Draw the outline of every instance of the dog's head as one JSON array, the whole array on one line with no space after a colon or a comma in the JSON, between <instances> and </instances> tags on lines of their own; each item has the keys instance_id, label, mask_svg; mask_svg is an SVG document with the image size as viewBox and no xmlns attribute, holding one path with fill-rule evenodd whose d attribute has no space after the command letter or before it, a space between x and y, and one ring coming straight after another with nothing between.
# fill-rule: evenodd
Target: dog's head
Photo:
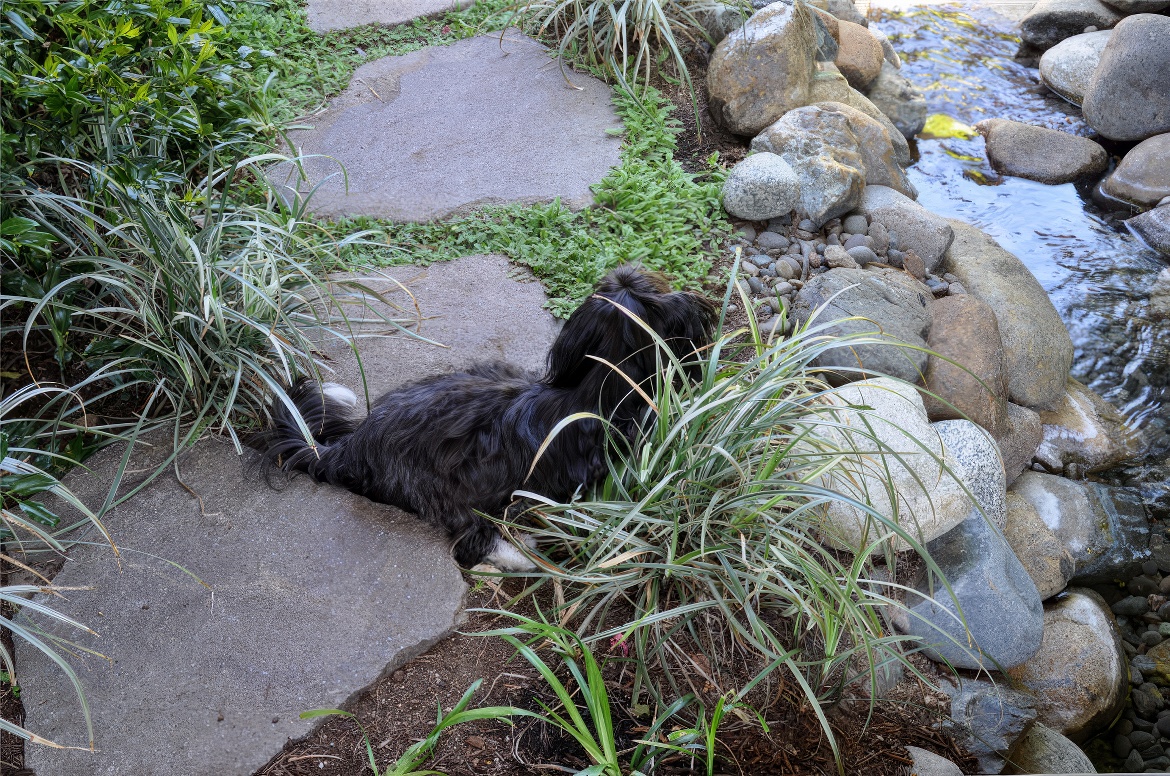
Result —
<instances>
[{"instance_id":1,"label":"dog's head","mask_svg":"<svg viewBox=\"0 0 1170 776\"><path fill-rule=\"evenodd\" d=\"M620 368L626 376L640 384L658 369L659 361L652 338L632 316L644 322L684 361L696 350L708 346L717 317L715 304L699 294L672 291L666 278L660 274L625 265L614 270L601 281L594 292L570 317L549 353L547 381L555 387L571 388L581 386L594 375L604 380L613 370L597 359L602 359ZM628 392L629 385L619 377L608 380L617 391Z\"/></svg>"}]
</instances>

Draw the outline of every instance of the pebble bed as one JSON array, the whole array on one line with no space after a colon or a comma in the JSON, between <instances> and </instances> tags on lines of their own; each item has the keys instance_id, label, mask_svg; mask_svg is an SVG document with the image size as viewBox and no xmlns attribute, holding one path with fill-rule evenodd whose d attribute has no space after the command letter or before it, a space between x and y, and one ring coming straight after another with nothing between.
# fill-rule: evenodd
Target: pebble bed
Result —
<instances>
[{"instance_id":1,"label":"pebble bed","mask_svg":"<svg viewBox=\"0 0 1170 776\"><path fill-rule=\"evenodd\" d=\"M808 218L795 223L787 216L772 219L766 223L741 224L730 246L731 251L742 250L741 285L752 300L758 321L767 321L780 312L781 305L788 309L808 278L836 268L902 269L926 284L936 298L967 293L957 278L949 272L940 276L927 273L922 259L913 250L902 250L898 232L877 221L871 221L858 213L843 218L830 219L819 231ZM791 327L791 321L784 320L785 332ZM782 324L778 316L775 325Z\"/></svg>"}]
</instances>

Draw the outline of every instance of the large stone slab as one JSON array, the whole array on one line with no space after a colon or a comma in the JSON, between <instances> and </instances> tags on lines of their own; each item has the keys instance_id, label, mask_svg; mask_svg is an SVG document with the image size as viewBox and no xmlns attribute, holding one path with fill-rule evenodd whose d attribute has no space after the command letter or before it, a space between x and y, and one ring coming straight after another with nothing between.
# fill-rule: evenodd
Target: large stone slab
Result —
<instances>
[{"instance_id":1,"label":"large stone slab","mask_svg":"<svg viewBox=\"0 0 1170 776\"><path fill-rule=\"evenodd\" d=\"M440 532L395 509L300 477L279 491L264 484L253 451L241 457L225 442L209 438L196 445L181 461L182 478L203 504L168 473L106 518L105 524L123 550L120 564L102 544L77 547L53 582L73 591L48 603L98 631L96 636L71 632L38 618L38 624L108 658L72 651L93 714L96 752L27 747L26 763L38 773L56 776L247 775L263 765L291 738L305 737L317 724L297 717L307 709L338 707L390 670L422 652L458 626L465 585ZM17 647L28 728L61 744L85 746L85 726L76 699L57 667L33 648ZM121 459L113 450L90 465L98 477L75 475L69 483L92 503ZM158 454L131 460L131 471L159 463ZM177 563L207 585L181 572L166 561Z\"/></svg>"},{"instance_id":2,"label":"large stone slab","mask_svg":"<svg viewBox=\"0 0 1170 776\"><path fill-rule=\"evenodd\" d=\"M308 0L305 9L308 26L319 33L352 28L368 24L394 25L420 17L429 16L469 5L469 0Z\"/></svg>"},{"instance_id":3,"label":"large stone slab","mask_svg":"<svg viewBox=\"0 0 1170 776\"><path fill-rule=\"evenodd\" d=\"M366 215L401 221L426 221L447 217L493 203L541 203L559 198L574 208L592 204L591 185L600 181L620 160L620 139L606 132L621 126L611 104L611 90L600 80L561 69L542 45L511 30L504 36L486 35L368 63L356 71L349 87L321 113L306 121L313 127L289 135L308 180L299 180L293 164L277 165L269 177L289 195L318 187L310 199L309 210L320 216Z\"/></svg>"},{"instance_id":4,"label":"large stone slab","mask_svg":"<svg viewBox=\"0 0 1170 776\"><path fill-rule=\"evenodd\" d=\"M228 444L213 439L200 442L182 461L183 481L204 499L202 505L171 476L165 476L109 516L105 523L124 551L120 569L107 547L78 547L55 580L58 585L91 587L54 604L99 632L78 642L111 658L87 657L79 668L94 714L98 754L28 746L28 764L40 774L185 774L215 776L253 773L292 739L308 734L314 724L297 719L301 710L336 707L452 630L458 623L465 586L442 533L393 508L297 477L277 491L265 484L251 452L240 458ZM539 371L557 328L539 283L498 256L472 256L423 268L408 265L385 271L408 287L410 296L390 280L366 281L407 310L418 304L419 332L445 348L400 336L359 339L368 388L375 395L398 384L484 359L498 359ZM65 679L36 652L19 649L20 676L31 729L63 743L85 745L85 729ZM108 452L89 464L99 476L76 474L67 481L87 503L100 502L115 458ZM362 391L361 372L349 347L333 343L324 348L337 373L330 378ZM207 583L207 588L154 555L178 563ZM147 470L149 461L132 461L130 470Z\"/></svg>"},{"instance_id":5,"label":"large stone slab","mask_svg":"<svg viewBox=\"0 0 1170 776\"><path fill-rule=\"evenodd\" d=\"M514 266L504 257L496 255L474 255L425 267L410 265L379 270L387 279L363 275L366 284L403 308L413 303L397 286L403 283L417 301L422 320L414 331L441 346L401 336L358 340L362 361L360 366L349 345L335 340L325 344L325 352L334 371L325 377L353 388L360 398L367 389L372 400L384 392L421 377L462 369L477 361L503 361L536 372L544 369L548 350L561 325L543 307L547 299L543 289L528 271Z\"/></svg>"}]
</instances>

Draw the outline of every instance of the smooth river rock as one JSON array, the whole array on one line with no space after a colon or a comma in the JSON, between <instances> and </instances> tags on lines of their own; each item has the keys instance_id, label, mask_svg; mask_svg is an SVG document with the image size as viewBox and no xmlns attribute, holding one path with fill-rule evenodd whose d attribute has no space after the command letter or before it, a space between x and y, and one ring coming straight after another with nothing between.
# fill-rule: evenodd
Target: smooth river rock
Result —
<instances>
[{"instance_id":1,"label":"smooth river rock","mask_svg":"<svg viewBox=\"0 0 1170 776\"><path fill-rule=\"evenodd\" d=\"M1060 131L999 118L980 121L975 127L985 138L987 155L992 167L1001 174L1028 179L1048 184L1066 183L1100 175L1108 166L1109 156L1103 147L1093 141Z\"/></svg>"},{"instance_id":2,"label":"smooth river rock","mask_svg":"<svg viewBox=\"0 0 1170 776\"><path fill-rule=\"evenodd\" d=\"M282 163L269 170L268 178L288 196L312 194L307 207L313 215L330 218L361 214L398 221L428 221L470 211L488 204L550 202L557 199L577 209L593 203L591 187L620 162L621 140L609 132L621 126L612 105L612 90L598 79L551 66L547 47L517 33L508 32L502 41L498 32L370 62L357 69L348 88L307 121L312 129L290 131L289 138L308 178L302 179L293 163ZM566 77L578 88L568 88Z\"/></svg>"},{"instance_id":3,"label":"smooth river rock","mask_svg":"<svg viewBox=\"0 0 1170 776\"><path fill-rule=\"evenodd\" d=\"M816 313L814 325L825 325L824 334L836 336L866 334L874 341L867 344L846 342L819 355L814 363L823 368L836 367L846 371L837 372L837 379L848 381L876 375L890 375L913 383L919 379L927 365L926 338L931 325L930 292L926 287L903 273L893 270L874 271L840 268L812 277L797 294L792 309L794 318L804 324Z\"/></svg>"},{"instance_id":4,"label":"smooth river rock","mask_svg":"<svg viewBox=\"0 0 1170 776\"><path fill-rule=\"evenodd\" d=\"M752 137L793 108L808 104L810 87L815 71L816 33L811 14L804 6L775 2L757 12L739 28L732 31L719 43L711 57L707 75L710 113L722 125L736 134Z\"/></svg>"},{"instance_id":5,"label":"smooth river rock","mask_svg":"<svg viewBox=\"0 0 1170 776\"><path fill-rule=\"evenodd\" d=\"M931 303L932 324L927 340L927 347L931 352L927 362L924 401L928 414L932 420L968 418L998 436L1006 434L1008 421L1006 396L1007 390L1003 365L1004 353L995 314L988 305L970 294L944 297Z\"/></svg>"},{"instance_id":6,"label":"smooth river rock","mask_svg":"<svg viewBox=\"0 0 1170 776\"><path fill-rule=\"evenodd\" d=\"M1006 774L1095 774L1097 770L1087 755L1071 740L1038 721L1030 729L1017 743L1010 754L1008 767L1002 772Z\"/></svg>"},{"instance_id":7,"label":"smooth river rock","mask_svg":"<svg viewBox=\"0 0 1170 776\"><path fill-rule=\"evenodd\" d=\"M863 457L848 456L843 469L824 477L824 486L868 504L880 515L897 525L917 541L925 544L955 527L970 515L974 502L953 472L958 465L945 447L938 433L929 423L918 392L912 385L889 378L879 378L842 386L827 400L833 409L825 414L846 428L819 427L818 434L840 449L868 451ZM832 545L857 551L888 534L895 549L908 549L910 545L900 536L891 535L891 526L857 507L834 500L827 511L826 540ZM890 485L896 499L890 499Z\"/></svg>"},{"instance_id":8,"label":"smooth river rock","mask_svg":"<svg viewBox=\"0 0 1170 776\"><path fill-rule=\"evenodd\" d=\"M911 776L962 776L962 770L953 762L932 752L913 746L907 746L906 748L912 760L910 771Z\"/></svg>"},{"instance_id":9,"label":"smooth river rock","mask_svg":"<svg viewBox=\"0 0 1170 776\"><path fill-rule=\"evenodd\" d=\"M813 82L810 103L815 104L830 102L839 102L859 111L881 123L889 135L896 160L901 167L909 167L912 162L908 141L891 119L866 96L851 86L834 64L820 62L817 74Z\"/></svg>"},{"instance_id":10,"label":"smooth river rock","mask_svg":"<svg viewBox=\"0 0 1170 776\"><path fill-rule=\"evenodd\" d=\"M1036 459L1051 471L1059 472L1074 464L1086 473L1112 467L1141 454L1146 446L1143 435L1128 425L1117 409L1076 380L1069 378L1065 395L1054 410L1041 412L1043 439L1035 455Z\"/></svg>"},{"instance_id":11,"label":"smooth river rock","mask_svg":"<svg viewBox=\"0 0 1170 776\"><path fill-rule=\"evenodd\" d=\"M842 19L838 24L838 39L839 47L835 64L854 89L865 92L880 73L884 57L880 43L865 27Z\"/></svg>"},{"instance_id":12,"label":"smooth river rock","mask_svg":"<svg viewBox=\"0 0 1170 776\"><path fill-rule=\"evenodd\" d=\"M1036 699L1027 692L1013 687L1001 676L996 675L996 682L962 676L957 687L947 680L940 681L940 687L951 696L951 719L943 723L964 750L977 759L977 773L1000 774L1008 757L1019 741L1033 726L1037 717Z\"/></svg>"},{"instance_id":13,"label":"smooth river rock","mask_svg":"<svg viewBox=\"0 0 1170 776\"><path fill-rule=\"evenodd\" d=\"M1087 123L1107 138L1124 141L1136 141L1170 131L1170 89L1166 86L1170 75L1170 17L1145 13L1131 16L1118 23L1102 53L1082 105L1084 117Z\"/></svg>"},{"instance_id":14,"label":"smooth river rock","mask_svg":"<svg viewBox=\"0 0 1170 776\"><path fill-rule=\"evenodd\" d=\"M1139 489L1114 487L1030 471L1021 475L1011 487L1009 493L1015 493L1030 503L1069 553L1075 564L1072 580L1084 584L1109 583L1130 578L1140 572L1142 563L1149 558L1149 524Z\"/></svg>"},{"instance_id":15,"label":"smooth river rock","mask_svg":"<svg viewBox=\"0 0 1170 776\"><path fill-rule=\"evenodd\" d=\"M1112 28L1122 19L1122 15L1098 0L1039 0L1020 22L1020 37L1026 43L1041 51L1049 49L1067 38L1084 33L1086 27L1092 26L1100 30Z\"/></svg>"},{"instance_id":16,"label":"smooth river rock","mask_svg":"<svg viewBox=\"0 0 1170 776\"><path fill-rule=\"evenodd\" d=\"M944 267L955 275L969 293L984 301L995 311L1005 352L1005 365L1010 401L1024 406L1039 409L1054 409L1061 400L1073 358L1073 344L1066 328L1047 294L1024 264L982 231L959 220L948 220L954 231L954 239L945 257Z\"/></svg>"},{"instance_id":17,"label":"smooth river rock","mask_svg":"<svg viewBox=\"0 0 1170 776\"><path fill-rule=\"evenodd\" d=\"M928 572L915 584L920 600L907 593L907 602L911 609L909 632L921 638L929 658L963 668L1008 668L1025 662L1040 648L1043 620L1041 598L1031 578L1001 533L1006 517L1003 472L996 445L987 432L965 419L932 424L953 461L952 472L968 487L982 511L974 507L961 524L926 544L930 556L938 565L942 579ZM950 584L949 592L944 585L943 578Z\"/></svg>"},{"instance_id":18,"label":"smooth river rock","mask_svg":"<svg viewBox=\"0 0 1170 776\"><path fill-rule=\"evenodd\" d=\"M1170 257L1170 205L1163 205L1126 220L1125 223L1128 229L1153 249L1166 256ZM1163 316L1170 317L1170 304L1167 299L1167 293L1160 294L1162 301L1160 307ZM1154 301L1152 294L1150 303L1153 307Z\"/></svg>"},{"instance_id":19,"label":"smooth river rock","mask_svg":"<svg viewBox=\"0 0 1170 776\"><path fill-rule=\"evenodd\" d=\"M763 152L750 155L734 167L727 178L722 191L724 208L733 216L752 221L765 221L791 212L799 202L800 186L796 173L784 159L774 154Z\"/></svg>"},{"instance_id":20,"label":"smooth river rock","mask_svg":"<svg viewBox=\"0 0 1170 776\"><path fill-rule=\"evenodd\" d=\"M1035 453L1043 437L1042 425L1039 413L1028 408L1008 402L1007 407L1008 422L1006 432L997 436L1004 462L1007 484L1010 486L1022 472L1029 468Z\"/></svg>"},{"instance_id":21,"label":"smooth river rock","mask_svg":"<svg viewBox=\"0 0 1170 776\"><path fill-rule=\"evenodd\" d=\"M871 220L881 222L888 231L897 231L900 251L912 250L923 260L927 272L935 272L939 269L944 255L954 239L954 231L948 220L932 212L900 192L885 186L870 185L866 187L855 211Z\"/></svg>"},{"instance_id":22,"label":"smooth river rock","mask_svg":"<svg viewBox=\"0 0 1170 776\"><path fill-rule=\"evenodd\" d=\"M889 62L885 61L878 76L871 84L867 93L869 100L888 117L904 137L911 138L923 129L927 116L927 103L921 90L900 73L899 69Z\"/></svg>"},{"instance_id":23,"label":"smooth river rock","mask_svg":"<svg viewBox=\"0 0 1170 776\"><path fill-rule=\"evenodd\" d=\"M1024 664L1009 670L1008 674L1035 694L1039 722L1076 742L1083 742L1108 726L1125 703L1129 675L1119 633L1113 617L1101 596L1088 588L1072 588L1045 606L1043 642L1038 653Z\"/></svg>"},{"instance_id":24,"label":"smooth river rock","mask_svg":"<svg viewBox=\"0 0 1170 776\"><path fill-rule=\"evenodd\" d=\"M752 139L751 150L777 153L790 164L800 179L802 212L817 226L856 207L866 184L889 186L911 196L917 195L896 158L889 132L880 122L843 103L826 102L791 110Z\"/></svg>"},{"instance_id":25,"label":"smooth river rock","mask_svg":"<svg viewBox=\"0 0 1170 776\"><path fill-rule=\"evenodd\" d=\"M1170 132L1148 138L1131 149L1124 157L1121 162L1102 184L1102 192L1116 199L1144 208L1151 208L1170 195Z\"/></svg>"},{"instance_id":26,"label":"smooth river rock","mask_svg":"<svg viewBox=\"0 0 1170 776\"><path fill-rule=\"evenodd\" d=\"M1100 30L1069 37L1043 53L1039 62L1039 73L1044 84L1061 97L1076 105L1081 105L1103 51L1111 35L1112 30Z\"/></svg>"},{"instance_id":27,"label":"smooth river rock","mask_svg":"<svg viewBox=\"0 0 1170 776\"><path fill-rule=\"evenodd\" d=\"M1054 532L1043 520L1034 506L1016 492L1007 492L1006 497L1007 510L1004 536L1036 586L1042 600L1046 600L1066 588L1074 573L1075 564L1071 555Z\"/></svg>"}]
</instances>

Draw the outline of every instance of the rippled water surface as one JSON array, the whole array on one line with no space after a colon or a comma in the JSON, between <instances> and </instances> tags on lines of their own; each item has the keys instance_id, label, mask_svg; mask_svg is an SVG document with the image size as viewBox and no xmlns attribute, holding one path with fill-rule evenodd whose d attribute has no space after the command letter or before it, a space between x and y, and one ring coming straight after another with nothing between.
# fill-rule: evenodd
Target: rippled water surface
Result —
<instances>
[{"instance_id":1,"label":"rippled water surface","mask_svg":"<svg viewBox=\"0 0 1170 776\"><path fill-rule=\"evenodd\" d=\"M1020 258L1047 290L1077 345L1072 373L1122 410L1153 442L1150 463L1165 461L1170 454L1170 319L1155 319L1148 301L1154 280L1167 263L1127 232L1120 222L1091 203L1089 190L1078 191L1072 184L1049 186L1017 178L999 178L985 161L983 139L918 140L919 160L908 172L923 205L932 211L975 224ZM888 35L904 59L903 73L925 92L931 113L944 113L967 124L996 116L1092 136L1077 110L1040 87L1036 71L1012 60L1018 44L1011 20L986 9L959 11L955 7L933 6L900 11L874 10L872 26ZM1160 489L1165 486L1166 468L1145 469L1141 479Z\"/></svg>"}]
</instances>

